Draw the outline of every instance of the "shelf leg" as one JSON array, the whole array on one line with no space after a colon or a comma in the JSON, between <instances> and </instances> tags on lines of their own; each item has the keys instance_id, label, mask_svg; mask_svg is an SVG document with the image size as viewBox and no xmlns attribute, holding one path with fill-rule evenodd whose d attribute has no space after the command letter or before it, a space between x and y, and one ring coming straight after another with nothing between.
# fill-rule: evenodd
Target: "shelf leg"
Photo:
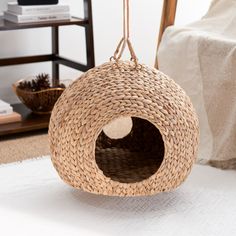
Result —
<instances>
[{"instance_id":1,"label":"shelf leg","mask_svg":"<svg viewBox=\"0 0 236 236\"><path fill-rule=\"evenodd\" d=\"M94 48L94 44L93 27L92 9L92 5L91 0L84 0L84 15L85 19L88 19L88 24L85 28L86 46L87 64L87 65L89 68L93 68L95 65Z\"/></svg>"},{"instance_id":2,"label":"shelf leg","mask_svg":"<svg viewBox=\"0 0 236 236\"><path fill-rule=\"evenodd\" d=\"M52 54L55 56L59 55L59 27L57 26L53 26L52 29ZM55 87L59 85L59 77L60 79L59 70L59 64L58 64L54 61L52 61L52 85Z\"/></svg>"}]
</instances>

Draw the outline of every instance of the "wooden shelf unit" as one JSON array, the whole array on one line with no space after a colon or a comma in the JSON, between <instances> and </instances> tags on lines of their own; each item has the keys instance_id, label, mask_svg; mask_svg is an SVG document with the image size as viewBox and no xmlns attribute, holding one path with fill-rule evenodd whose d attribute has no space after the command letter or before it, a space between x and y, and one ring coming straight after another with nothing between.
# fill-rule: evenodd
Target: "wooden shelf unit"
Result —
<instances>
[{"instance_id":1,"label":"wooden shelf unit","mask_svg":"<svg viewBox=\"0 0 236 236\"><path fill-rule=\"evenodd\" d=\"M8 58L0 58L0 66L11 66L31 63L48 62L52 62L52 81L53 85L59 84L60 78L59 70L59 66L62 65L84 72L94 67L95 66L94 51L93 25L92 12L92 5L91 0L84 0L84 19L73 17L69 20L55 21L51 21L35 23L24 23L18 24L7 21L0 17L0 31L21 30L27 29L38 28L51 27L51 39L52 53L50 54L37 55L27 56ZM87 63L85 64L60 56L59 43L59 27L64 26L68 26L71 25L80 26L85 28L86 50ZM48 126L50 115L39 115L33 114L22 104L15 104L13 106L16 111L22 114L23 119L22 122L13 123L0 125L0 136L10 134L31 131L45 128L49 127ZM0 87L1 85L1 79L0 81Z\"/></svg>"},{"instance_id":2,"label":"wooden shelf unit","mask_svg":"<svg viewBox=\"0 0 236 236\"><path fill-rule=\"evenodd\" d=\"M49 118L50 120L50 115L37 115L31 112L27 107L22 104L14 104L12 105L14 110L22 115L22 121L13 123L3 124L0 125L0 134L3 135L7 135L11 134L24 132L36 130L44 129L48 128Z\"/></svg>"}]
</instances>

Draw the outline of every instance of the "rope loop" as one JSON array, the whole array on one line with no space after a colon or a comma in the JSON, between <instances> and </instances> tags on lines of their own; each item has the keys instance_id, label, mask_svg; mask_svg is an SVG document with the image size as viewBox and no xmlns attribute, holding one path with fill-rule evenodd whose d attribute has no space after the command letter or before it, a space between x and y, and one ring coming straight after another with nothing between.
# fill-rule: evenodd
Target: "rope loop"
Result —
<instances>
[{"instance_id":1,"label":"rope loop","mask_svg":"<svg viewBox=\"0 0 236 236\"><path fill-rule=\"evenodd\" d=\"M118 63L122 56L126 47L127 46L129 50L131 57L130 61L134 62L136 70L137 69L139 69L143 67L138 63L138 59L133 48L132 44L130 40L130 23L129 4L129 0L123 0L123 36L121 40L120 40L116 49L113 56L110 59L110 61L113 61L118 64Z\"/></svg>"}]
</instances>

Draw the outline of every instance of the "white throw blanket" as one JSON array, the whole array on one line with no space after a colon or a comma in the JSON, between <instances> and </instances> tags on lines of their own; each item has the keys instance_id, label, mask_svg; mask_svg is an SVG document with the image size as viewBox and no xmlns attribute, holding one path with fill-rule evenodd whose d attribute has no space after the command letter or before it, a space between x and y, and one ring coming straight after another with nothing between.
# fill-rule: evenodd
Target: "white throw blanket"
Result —
<instances>
[{"instance_id":1,"label":"white throw blanket","mask_svg":"<svg viewBox=\"0 0 236 236\"><path fill-rule=\"evenodd\" d=\"M183 87L187 93L191 98L199 116L200 124L201 137L199 153L199 159L205 162L209 160L220 161L232 160L236 158L236 26L236 0L214 0L211 5L209 10L205 16L200 20L184 27L171 26L165 31L158 53L159 66L160 70L167 74Z\"/></svg>"}]
</instances>

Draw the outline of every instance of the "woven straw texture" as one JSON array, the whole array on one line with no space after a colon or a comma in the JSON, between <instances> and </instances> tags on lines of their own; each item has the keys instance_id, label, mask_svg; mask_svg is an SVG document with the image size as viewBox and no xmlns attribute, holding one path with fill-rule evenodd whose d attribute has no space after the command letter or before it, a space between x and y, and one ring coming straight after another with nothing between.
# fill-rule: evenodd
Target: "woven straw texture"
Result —
<instances>
[{"instance_id":1,"label":"woven straw texture","mask_svg":"<svg viewBox=\"0 0 236 236\"><path fill-rule=\"evenodd\" d=\"M26 91L18 87L19 82L13 84L13 89L18 97L21 101L24 104L35 113L38 114L46 114L51 113L52 110L57 100L63 92L65 88L54 88L46 89L39 91L32 92L30 91Z\"/></svg>"},{"instance_id":2,"label":"woven straw texture","mask_svg":"<svg viewBox=\"0 0 236 236\"><path fill-rule=\"evenodd\" d=\"M144 65L135 70L133 62L118 61L119 63L109 62L88 71L66 89L58 100L53 110L49 127L50 147L52 155L52 161L61 178L70 185L76 188L93 193L106 195L129 196L151 195L176 188L183 182L189 173L196 157L199 135L198 119L189 98L181 88L171 79L159 71ZM104 126L115 119L122 117L132 117L133 127L130 133L122 139L111 139L102 131Z\"/></svg>"}]
</instances>

